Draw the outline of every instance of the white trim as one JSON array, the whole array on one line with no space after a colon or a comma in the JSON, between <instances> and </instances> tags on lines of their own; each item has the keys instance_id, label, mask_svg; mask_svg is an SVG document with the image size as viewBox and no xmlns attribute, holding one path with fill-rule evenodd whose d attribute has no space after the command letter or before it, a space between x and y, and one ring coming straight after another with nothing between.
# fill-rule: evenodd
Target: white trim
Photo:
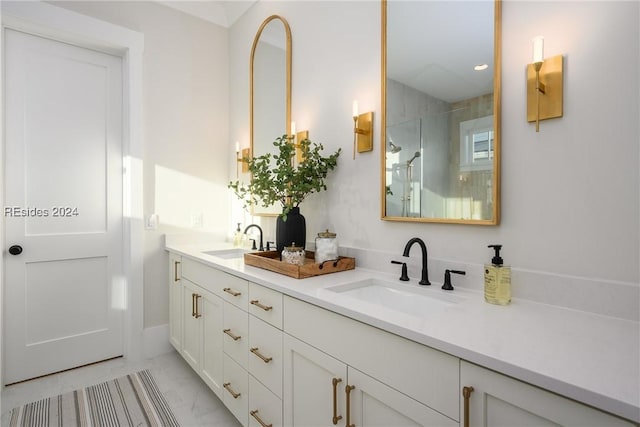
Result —
<instances>
[{"instance_id":1,"label":"white trim","mask_svg":"<svg viewBox=\"0 0 640 427\"><path fill-rule=\"evenodd\" d=\"M143 256L144 252L143 203L143 171L142 86L142 60L144 45L144 34L38 1L34 2L1 2L0 14L2 23L0 34L0 46L4 45L4 30L8 28L43 36L63 42L123 57L124 105L123 155L126 169L123 180L124 190L124 272L127 284L127 306L124 329L124 356L132 360L143 358ZM4 151L0 155L0 192L4 187ZM4 295L4 272L0 270L0 294ZM0 341L0 378L3 378L2 345ZM4 85L4 66L0 70L0 79ZM0 130L4 146L4 122ZM2 326L2 307L0 303L0 329ZM0 197L4 202L4 192Z\"/></svg>"}]
</instances>

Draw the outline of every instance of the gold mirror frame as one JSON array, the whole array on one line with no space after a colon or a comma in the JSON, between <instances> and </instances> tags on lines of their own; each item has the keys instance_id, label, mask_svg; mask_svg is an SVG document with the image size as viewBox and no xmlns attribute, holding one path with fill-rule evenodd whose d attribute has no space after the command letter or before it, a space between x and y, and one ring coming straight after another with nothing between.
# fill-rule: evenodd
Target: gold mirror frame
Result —
<instances>
[{"instance_id":1,"label":"gold mirror frame","mask_svg":"<svg viewBox=\"0 0 640 427\"><path fill-rule=\"evenodd\" d=\"M380 145L381 157L381 219L389 221L414 222L442 223L488 225L498 225L500 220L500 190L501 104L501 0L494 0L494 42L493 109L494 152L492 182L492 217L488 219L461 219L455 218L387 216L386 158L387 150L387 51L387 0L382 0L381 7L381 15L382 19L381 32L382 39L381 44L381 104L382 113L381 124L381 141Z\"/></svg>"},{"instance_id":2,"label":"gold mirror frame","mask_svg":"<svg viewBox=\"0 0 640 427\"><path fill-rule=\"evenodd\" d=\"M292 40L290 27L286 19L278 15L271 15L263 21L254 38L250 56L250 151L252 156L256 153L255 140L256 139L254 134L255 130L254 121L256 115L254 97L254 66L256 49L263 31L270 22L277 20L281 21L284 27L286 38L285 66L286 68L285 85L286 89L285 114L285 122L282 134L269 136L273 140L285 133L290 135L291 131L291 91L292 46ZM257 211L259 206L251 205L251 214L255 216L276 216L281 212L261 212ZM264 153L257 153L258 156Z\"/></svg>"}]
</instances>

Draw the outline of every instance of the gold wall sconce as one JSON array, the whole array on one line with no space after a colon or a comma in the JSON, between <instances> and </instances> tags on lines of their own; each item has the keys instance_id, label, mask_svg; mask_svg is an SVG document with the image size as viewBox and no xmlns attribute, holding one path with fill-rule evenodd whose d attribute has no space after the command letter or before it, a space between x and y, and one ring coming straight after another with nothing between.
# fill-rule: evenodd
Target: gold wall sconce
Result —
<instances>
[{"instance_id":1,"label":"gold wall sconce","mask_svg":"<svg viewBox=\"0 0 640 427\"><path fill-rule=\"evenodd\" d=\"M533 63L527 66L527 121L536 123L536 132L539 132L539 121L554 118L558 118L563 116L563 56L559 55L550 58L544 59L544 38L540 36L533 38Z\"/></svg>"},{"instance_id":2,"label":"gold wall sconce","mask_svg":"<svg viewBox=\"0 0 640 427\"><path fill-rule=\"evenodd\" d=\"M239 175L239 169L238 164L241 164L241 170L243 174L249 172L249 165L245 159L248 159L250 155L250 149L246 148L241 150L239 142L236 142L236 179Z\"/></svg>"},{"instance_id":3,"label":"gold wall sconce","mask_svg":"<svg viewBox=\"0 0 640 427\"><path fill-rule=\"evenodd\" d=\"M242 157L240 161L242 162L242 172L244 173L248 173L249 171L249 166L248 162L244 159L249 159L250 157L250 149L248 148L244 148L246 149L242 149L241 154L242 152Z\"/></svg>"},{"instance_id":4,"label":"gold wall sconce","mask_svg":"<svg viewBox=\"0 0 640 427\"><path fill-rule=\"evenodd\" d=\"M292 145L293 144L295 148L295 160L298 164L304 161L304 154L301 147L300 142L304 140L309 138L309 131L307 130L296 132L296 122L291 122L290 134L289 138Z\"/></svg>"},{"instance_id":5,"label":"gold wall sconce","mask_svg":"<svg viewBox=\"0 0 640 427\"><path fill-rule=\"evenodd\" d=\"M298 164L304 161L304 154L301 147L300 142L309 139L309 132L310 131L306 130L305 131L301 131L296 133L296 146L295 144L296 150L296 161Z\"/></svg>"},{"instance_id":6,"label":"gold wall sconce","mask_svg":"<svg viewBox=\"0 0 640 427\"><path fill-rule=\"evenodd\" d=\"M369 112L361 114L358 114L358 102L353 100L354 140L353 159L355 159L356 150L359 153L373 150L373 112Z\"/></svg>"}]
</instances>

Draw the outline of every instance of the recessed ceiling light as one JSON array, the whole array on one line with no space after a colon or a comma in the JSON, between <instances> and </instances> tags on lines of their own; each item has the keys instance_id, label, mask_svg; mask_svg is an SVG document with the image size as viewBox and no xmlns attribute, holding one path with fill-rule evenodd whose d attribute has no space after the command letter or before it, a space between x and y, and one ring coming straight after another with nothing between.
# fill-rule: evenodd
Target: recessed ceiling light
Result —
<instances>
[{"instance_id":1,"label":"recessed ceiling light","mask_svg":"<svg viewBox=\"0 0 640 427\"><path fill-rule=\"evenodd\" d=\"M473 67L475 71L479 71L486 70L488 68L488 64L479 64Z\"/></svg>"}]
</instances>

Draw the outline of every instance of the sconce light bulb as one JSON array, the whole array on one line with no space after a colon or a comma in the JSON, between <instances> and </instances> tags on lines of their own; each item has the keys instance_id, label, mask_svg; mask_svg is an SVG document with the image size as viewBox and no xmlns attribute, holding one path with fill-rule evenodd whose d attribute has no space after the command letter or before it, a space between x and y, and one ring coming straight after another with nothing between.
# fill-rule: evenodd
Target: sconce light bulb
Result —
<instances>
[{"instance_id":1,"label":"sconce light bulb","mask_svg":"<svg viewBox=\"0 0 640 427\"><path fill-rule=\"evenodd\" d=\"M533 63L538 63L544 61L544 36L537 36L532 39L533 47Z\"/></svg>"}]
</instances>

